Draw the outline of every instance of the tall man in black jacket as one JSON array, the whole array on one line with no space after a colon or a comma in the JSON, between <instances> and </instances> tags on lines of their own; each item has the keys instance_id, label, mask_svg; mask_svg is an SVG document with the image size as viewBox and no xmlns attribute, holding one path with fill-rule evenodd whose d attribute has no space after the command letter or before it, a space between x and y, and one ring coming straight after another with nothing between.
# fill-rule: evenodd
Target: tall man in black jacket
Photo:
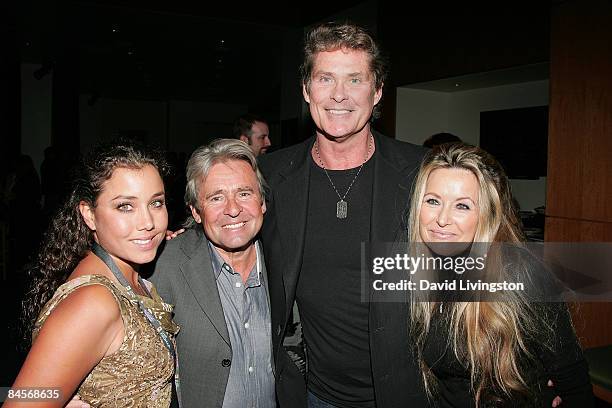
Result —
<instances>
[{"instance_id":1,"label":"tall man in black jacket","mask_svg":"<svg viewBox=\"0 0 612 408\"><path fill-rule=\"evenodd\" d=\"M371 122L382 95L385 67L378 46L366 31L356 25L327 23L313 29L306 37L302 76L303 94L316 127L316 135L301 144L260 157L261 168L272 190L262 234L269 275L277 397L281 407L417 407L427 405L408 331L408 299L385 303L384 294L371 290L370 273L362 274L362 242L393 242L405 232L404 214L408 206L411 185L424 152L422 148L385 137L371 129ZM295 299L298 303L306 346L308 365L307 382L281 346Z\"/></svg>"}]
</instances>

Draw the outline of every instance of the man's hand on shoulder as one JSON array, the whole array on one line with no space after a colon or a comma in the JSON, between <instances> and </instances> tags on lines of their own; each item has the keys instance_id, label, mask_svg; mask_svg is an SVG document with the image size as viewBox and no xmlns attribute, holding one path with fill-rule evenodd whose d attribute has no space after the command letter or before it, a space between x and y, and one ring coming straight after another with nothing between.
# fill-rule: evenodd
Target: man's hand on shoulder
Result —
<instances>
[{"instance_id":1,"label":"man's hand on shoulder","mask_svg":"<svg viewBox=\"0 0 612 408\"><path fill-rule=\"evenodd\" d=\"M166 233L165 239L169 241L170 240L171 240L184 232L185 232L185 228L181 228L176 231L167 230Z\"/></svg>"},{"instance_id":2,"label":"man's hand on shoulder","mask_svg":"<svg viewBox=\"0 0 612 408\"><path fill-rule=\"evenodd\" d=\"M556 408L562 405L562 401L561 397L557 395L553 400L551 406L553 407L551 408ZM547 385L549 387L554 387L554 384L552 380L548 380Z\"/></svg>"}]
</instances>

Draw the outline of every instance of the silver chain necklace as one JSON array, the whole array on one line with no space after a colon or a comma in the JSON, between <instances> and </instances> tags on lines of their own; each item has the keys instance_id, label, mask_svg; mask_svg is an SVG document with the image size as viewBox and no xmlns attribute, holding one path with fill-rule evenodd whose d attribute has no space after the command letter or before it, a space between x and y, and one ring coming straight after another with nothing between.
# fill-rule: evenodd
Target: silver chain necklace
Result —
<instances>
[{"instance_id":1,"label":"silver chain necklace","mask_svg":"<svg viewBox=\"0 0 612 408\"><path fill-rule=\"evenodd\" d=\"M349 192L364 166L370 154L372 146L372 141L373 137L369 135L368 138L368 148L363 162L360 166L358 170L353 179L349 185L344 195L340 195L327 170L325 166L323 161L320 156L318 146L318 138L315 142L315 151L318 159L330 183L337 195L340 200L337 202L336 209L336 217L339 219L343 219L347 218L348 212L348 204L345 200Z\"/></svg>"}]
</instances>

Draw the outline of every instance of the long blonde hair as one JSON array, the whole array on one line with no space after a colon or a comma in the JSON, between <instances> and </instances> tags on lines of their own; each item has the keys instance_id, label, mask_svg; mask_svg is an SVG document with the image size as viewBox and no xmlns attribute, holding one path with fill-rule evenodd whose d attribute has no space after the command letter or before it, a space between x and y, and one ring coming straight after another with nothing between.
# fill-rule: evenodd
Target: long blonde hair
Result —
<instances>
[{"instance_id":1,"label":"long blonde hair","mask_svg":"<svg viewBox=\"0 0 612 408\"><path fill-rule=\"evenodd\" d=\"M506 397L516 393L528 393L529 389L519 366L519 356L530 356L526 346L528 338L538 325L528 302L516 293L511 293L501 302L452 302L447 305L448 315L446 321L450 343L458 360L467 361L470 372L471 384L477 407L484 399ZM519 245L525 240L521 229L516 207L513 201L509 182L500 164L490 155L480 148L460 143L438 145L425 158L415 183L412 198L409 219L410 242L422 242L419 233L419 216L428 178L434 170L442 168L467 170L474 174L479 184L478 214L479 220L474 242L507 242ZM434 308L437 303L413 297L411 312L411 333L416 341L418 356L427 392L430 397L435 393L436 378L423 359L423 348L429 332Z\"/></svg>"}]
</instances>

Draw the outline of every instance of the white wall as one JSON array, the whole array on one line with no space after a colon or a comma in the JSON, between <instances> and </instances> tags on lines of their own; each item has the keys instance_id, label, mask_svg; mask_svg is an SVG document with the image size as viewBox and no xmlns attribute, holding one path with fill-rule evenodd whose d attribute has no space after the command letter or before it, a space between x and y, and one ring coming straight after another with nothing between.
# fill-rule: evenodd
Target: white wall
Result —
<instances>
[{"instance_id":1,"label":"white wall","mask_svg":"<svg viewBox=\"0 0 612 408\"><path fill-rule=\"evenodd\" d=\"M546 177L541 177L537 180L510 179L513 195L519 202L521 210L530 211L537 207L545 205L546 195Z\"/></svg>"},{"instance_id":2,"label":"white wall","mask_svg":"<svg viewBox=\"0 0 612 408\"><path fill-rule=\"evenodd\" d=\"M421 145L430 135L441 132L451 132L449 129L449 106L451 97L450 93L417 89L397 88L396 133L397 139L407 141L416 144Z\"/></svg>"},{"instance_id":3,"label":"white wall","mask_svg":"<svg viewBox=\"0 0 612 408\"><path fill-rule=\"evenodd\" d=\"M411 142L420 145L429 135L440 132L449 132L455 134L468 143L479 145L480 125L480 112L485 111L549 105L549 80L541 80L529 82L454 92L438 92L408 88L398 88L397 93L396 122L396 134L398 139ZM514 195L523 210L530 210L545 204L546 186L546 178L537 180L511 180Z\"/></svg>"},{"instance_id":4,"label":"white wall","mask_svg":"<svg viewBox=\"0 0 612 408\"><path fill-rule=\"evenodd\" d=\"M21 64L21 71L21 152L30 156L33 160L36 170L40 173L40 165L44 157L44 149L51 145L51 129L52 73L50 73L39 80L35 79L33 73L41 66L32 64Z\"/></svg>"},{"instance_id":5,"label":"white wall","mask_svg":"<svg viewBox=\"0 0 612 408\"><path fill-rule=\"evenodd\" d=\"M549 99L549 85L548 80L530 82L450 93L451 97L449 105L449 124L450 132L459 136L466 142L478 145L480 132L480 112L524 107L548 105Z\"/></svg>"}]
</instances>

